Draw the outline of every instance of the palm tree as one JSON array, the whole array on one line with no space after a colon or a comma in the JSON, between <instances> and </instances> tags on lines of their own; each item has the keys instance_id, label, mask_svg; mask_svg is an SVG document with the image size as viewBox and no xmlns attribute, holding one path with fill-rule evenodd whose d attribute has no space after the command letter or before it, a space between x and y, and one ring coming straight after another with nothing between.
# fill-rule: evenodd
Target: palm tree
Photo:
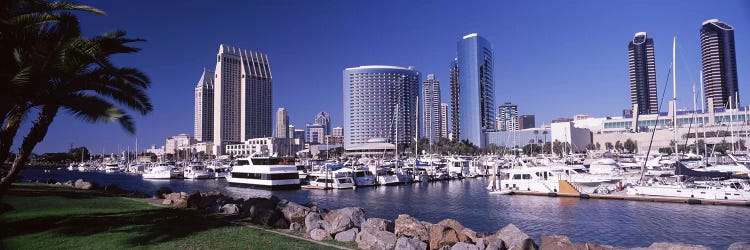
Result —
<instances>
[{"instance_id":1,"label":"palm tree","mask_svg":"<svg viewBox=\"0 0 750 250\"><path fill-rule=\"evenodd\" d=\"M28 134L23 140L10 171L0 182L0 196L7 189L15 176L26 163L35 146L44 139L49 127L61 109L69 112L77 118L89 122L119 122L127 132L134 133L135 128L131 118L122 108L118 107L116 103L145 115L154 109L145 91L151 83L147 76L137 69L117 66L110 62L110 57L117 54L138 52L138 48L130 47L129 43L143 40L125 38L125 33L120 31L107 34L90 39L83 38L76 24L75 28L65 31L56 44L50 44L50 50L57 52L56 57L49 57L51 66L47 68L46 79L46 88L39 90L37 98L31 99L34 104L40 106L40 111Z\"/></svg>"},{"instance_id":2,"label":"palm tree","mask_svg":"<svg viewBox=\"0 0 750 250\"><path fill-rule=\"evenodd\" d=\"M10 148L25 115L37 104L32 102L35 97L47 84L46 78L47 68L53 66L48 57L56 55L56 51L49 51L50 45L59 40L60 36L71 30L78 31L78 21L76 17L64 11L80 11L104 15L102 11L88 6L78 5L66 2L49 2L38 0L8 0L0 2L0 64L4 66L0 68L0 163L5 162L10 152ZM79 32L70 32L74 34Z\"/></svg>"}]
</instances>

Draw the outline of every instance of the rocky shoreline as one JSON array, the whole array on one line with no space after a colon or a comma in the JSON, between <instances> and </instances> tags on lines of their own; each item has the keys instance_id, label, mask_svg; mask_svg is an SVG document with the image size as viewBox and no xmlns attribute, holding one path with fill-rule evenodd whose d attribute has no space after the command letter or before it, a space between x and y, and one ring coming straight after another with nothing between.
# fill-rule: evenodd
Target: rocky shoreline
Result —
<instances>
[{"instance_id":1,"label":"rocky shoreline","mask_svg":"<svg viewBox=\"0 0 750 250\"><path fill-rule=\"evenodd\" d=\"M333 210L322 208L314 204L300 204L273 196L266 198L235 199L218 192L205 192L190 194L183 192L174 192L164 188L156 191L152 198L165 206L180 208L194 209L207 213L218 213L233 217L240 221L289 232L317 241L334 241L351 244L361 249L394 249L433 250L440 249L463 250L492 250L511 249L515 250L542 249L596 249L600 250L617 249L649 249L658 250L667 249L684 250L711 249L705 246L676 243L658 242L642 248L629 248L597 244L593 242L574 243L564 235L544 235L538 243L511 223L496 232L477 232L452 219L445 219L435 224L419 220L407 214L402 214L393 220L367 217L364 207L349 207ZM80 179L74 182L49 184L81 189L97 189L109 193L143 198L144 194L123 190L112 185L101 187ZM728 246L730 250L750 249L750 242L738 242Z\"/></svg>"}]
</instances>

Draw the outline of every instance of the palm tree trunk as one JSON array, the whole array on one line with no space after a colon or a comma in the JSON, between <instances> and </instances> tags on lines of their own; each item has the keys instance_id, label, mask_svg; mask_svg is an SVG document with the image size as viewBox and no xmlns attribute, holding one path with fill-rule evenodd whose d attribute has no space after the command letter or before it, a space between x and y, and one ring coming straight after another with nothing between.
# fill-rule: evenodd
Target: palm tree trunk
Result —
<instances>
[{"instance_id":1,"label":"palm tree trunk","mask_svg":"<svg viewBox=\"0 0 750 250\"><path fill-rule=\"evenodd\" d=\"M51 104L43 106L42 110L33 125L28 134L24 139L9 173L0 180L0 198L4 195L17 175L27 162L35 146L44 139L49 127L53 121L59 109L60 105Z\"/></svg>"},{"instance_id":2,"label":"palm tree trunk","mask_svg":"<svg viewBox=\"0 0 750 250\"><path fill-rule=\"evenodd\" d=\"M23 115L28 109L24 106L18 106L10 111L9 111L5 121L5 125L0 129L0 164L4 163L7 159L10 153L10 148L12 147L13 141L17 133L21 123Z\"/></svg>"}]
</instances>

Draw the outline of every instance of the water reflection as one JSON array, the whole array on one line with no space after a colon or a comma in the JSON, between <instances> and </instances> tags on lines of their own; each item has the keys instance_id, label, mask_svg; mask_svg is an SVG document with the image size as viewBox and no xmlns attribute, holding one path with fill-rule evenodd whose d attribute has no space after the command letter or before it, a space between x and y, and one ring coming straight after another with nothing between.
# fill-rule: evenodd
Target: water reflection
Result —
<instances>
[{"instance_id":1,"label":"water reflection","mask_svg":"<svg viewBox=\"0 0 750 250\"><path fill-rule=\"evenodd\" d=\"M488 183L483 179L413 184L389 187L369 187L352 190L310 190L272 191L233 187L228 187L225 180L145 180L137 175L71 172L64 170L54 170L48 173L39 170L29 169L21 173L28 178L53 178L61 182L83 178L104 185L114 183L123 188L150 193L161 187L168 187L173 190L191 193L198 191L219 191L237 198L266 197L273 195L300 203L314 202L328 208L355 206L364 207L369 216L394 219L403 212L422 220L434 223L446 218L455 218L464 225L480 232L493 232L511 222L538 240L541 235L554 234L563 234L578 242L593 241L603 244L631 247L646 246L654 242L668 241L707 245L716 249L725 249L730 243L750 240L750 231L746 228L750 221L750 207L740 207L697 205L550 197L538 196L517 196L489 195L484 189Z\"/></svg>"}]
</instances>

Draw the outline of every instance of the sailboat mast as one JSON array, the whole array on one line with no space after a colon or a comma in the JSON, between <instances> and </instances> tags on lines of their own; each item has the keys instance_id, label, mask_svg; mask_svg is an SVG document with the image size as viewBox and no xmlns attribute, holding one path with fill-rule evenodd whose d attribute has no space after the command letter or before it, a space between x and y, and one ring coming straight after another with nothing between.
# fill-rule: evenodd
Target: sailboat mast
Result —
<instances>
[{"instance_id":1,"label":"sailboat mast","mask_svg":"<svg viewBox=\"0 0 750 250\"><path fill-rule=\"evenodd\" d=\"M677 132L676 113L677 109L676 86L676 35L673 39L673 48L672 69L673 77L672 75L673 83L673 98L672 109L673 133L674 148L675 156L678 153Z\"/></svg>"},{"instance_id":2,"label":"sailboat mast","mask_svg":"<svg viewBox=\"0 0 750 250\"><path fill-rule=\"evenodd\" d=\"M695 85L692 86L693 98L693 122L696 123L696 127L694 140L695 148L695 153L698 154L698 130L700 126L697 125L697 100L696 89Z\"/></svg>"}]
</instances>

